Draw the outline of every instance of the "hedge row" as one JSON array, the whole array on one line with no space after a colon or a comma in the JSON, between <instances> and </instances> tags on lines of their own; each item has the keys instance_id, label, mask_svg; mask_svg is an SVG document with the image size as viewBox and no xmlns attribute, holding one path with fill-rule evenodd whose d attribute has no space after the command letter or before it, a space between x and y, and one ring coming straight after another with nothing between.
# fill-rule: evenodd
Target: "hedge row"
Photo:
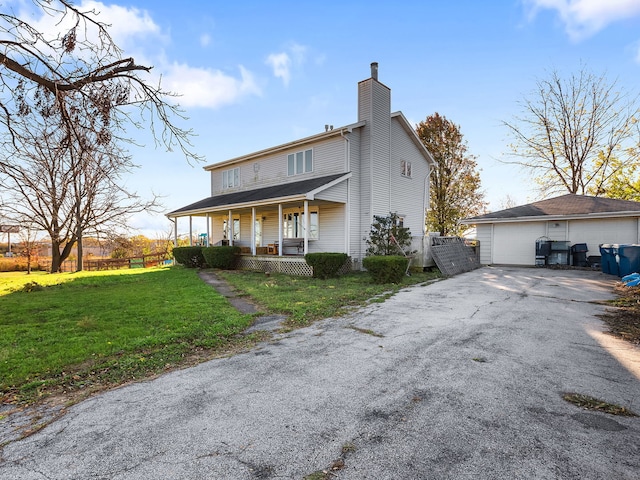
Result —
<instances>
[{"instance_id":1,"label":"hedge row","mask_svg":"<svg viewBox=\"0 0 640 480\"><path fill-rule=\"evenodd\" d=\"M230 270L236 268L237 259L241 250L238 246L221 246L209 247L193 246L191 247L178 247L173 249L173 254L176 262L190 268L217 268ZM375 283L400 283L405 275L407 270L409 260L402 256L368 256L363 259L363 265L367 270ZM313 277L323 279L337 276L339 271L349 259L348 255L343 253L322 252L320 253L309 253L305 255L305 260L313 269Z\"/></svg>"},{"instance_id":2,"label":"hedge row","mask_svg":"<svg viewBox=\"0 0 640 480\"><path fill-rule=\"evenodd\" d=\"M183 265L188 268L208 268L233 269L236 267L236 261L240 251L240 247L234 246L215 246L211 247L192 246L188 247L177 247L173 249L173 255L176 262Z\"/></svg>"}]
</instances>

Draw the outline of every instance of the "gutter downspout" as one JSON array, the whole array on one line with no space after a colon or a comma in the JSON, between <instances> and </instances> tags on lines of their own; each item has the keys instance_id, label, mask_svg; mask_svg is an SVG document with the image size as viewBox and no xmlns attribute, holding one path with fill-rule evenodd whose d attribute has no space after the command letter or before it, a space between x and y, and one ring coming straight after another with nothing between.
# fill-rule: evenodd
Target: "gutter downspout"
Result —
<instances>
[{"instance_id":1,"label":"gutter downspout","mask_svg":"<svg viewBox=\"0 0 640 480\"><path fill-rule=\"evenodd\" d=\"M347 179L347 203L345 207L345 246L344 252L349 256L350 246L350 239L351 217L351 179ZM351 171L350 163L351 159L351 146L349 138L344 135L344 130L341 130L341 135L345 142L345 163L346 173Z\"/></svg>"},{"instance_id":2,"label":"gutter downspout","mask_svg":"<svg viewBox=\"0 0 640 480\"><path fill-rule=\"evenodd\" d=\"M426 266L428 258L431 254L430 250L431 246L430 244L431 240L427 227L428 217L428 211L430 204L430 177L433 171L431 164L428 163L428 172L424 179L423 198L423 223L422 227L423 235L423 266Z\"/></svg>"}]
</instances>

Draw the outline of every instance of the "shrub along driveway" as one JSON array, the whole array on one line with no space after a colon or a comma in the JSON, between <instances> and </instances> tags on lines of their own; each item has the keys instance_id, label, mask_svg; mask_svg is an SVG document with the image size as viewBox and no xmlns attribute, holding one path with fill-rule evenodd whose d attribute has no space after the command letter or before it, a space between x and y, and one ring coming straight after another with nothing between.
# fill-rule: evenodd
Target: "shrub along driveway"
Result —
<instances>
[{"instance_id":1,"label":"shrub along driveway","mask_svg":"<svg viewBox=\"0 0 640 480\"><path fill-rule=\"evenodd\" d=\"M605 309L593 301L609 299L615 278L596 272L485 268L430 285L407 289L381 304L374 304L347 317L324 320L309 327L281 335L247 353L213 361L96 396L71 408L66 416L28 438L5 446L0 461L0 477L22 479L102 478L119 479L202 478L264 479L275 478L418 479L481 478L492 479L537 478L632 479L640 472L640 419L584 410L564 401L561 394L575 391L640 412L640 353L637 348L602 333L602 322L594 316Z\"/></svg>"}]
</instances>

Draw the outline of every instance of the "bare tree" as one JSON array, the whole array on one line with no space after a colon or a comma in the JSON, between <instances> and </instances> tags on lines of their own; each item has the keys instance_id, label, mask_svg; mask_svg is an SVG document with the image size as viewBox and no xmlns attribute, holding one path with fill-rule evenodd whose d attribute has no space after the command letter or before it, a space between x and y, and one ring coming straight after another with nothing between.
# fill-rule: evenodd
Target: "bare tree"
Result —
<instances>
[{"instance_id":1,"label":"bare tree","mask_svg":"<svg viewBox=\"0 0 640 480\"><path fill-rule=\"evenodd\" d=\"M37 250L38 244L37 240L38 230L28 220L21 222L19 236L22 248L22 254L27 258L27 274L31 274L33 261L35 255L37 261Z\"/></svg>"},{"instance_id":2,"label":"bare tree","mask_svg":"<svg viewBox=\"0 0 640 480\"><path fill-rule=\"evenodd\" d=\"M49 17L57 28L54 32L39 31L37 24L10 12L0 14L0 103L1 121L11 135L14 131L15 116L28 116L34 113L47 114L42 103L43 99L55 99L45 102L47 108L58 109L66 130L74 133L76 125L68 100L80 94L99 116L84 119L92 124L86 126L106 135L122 134L121 139L129 140L124 129L125 125L151 129L154 139L169 149L178 146L189 159L200 158L189 150L191 131L179 128L172 121L173 117L183 118L178 106L166 101L173 95L147 82L142 75L150 72L153 67L137 64L133 58L123 58L122 52L110 36L106 25L98 21L99 12L80 10L68 0L31 0L35 16Z\"/></svg>"},{"instance_id":3,"label":"bare tree","mask_svg":"<svg viewBox=\"0 0 640 480\"><path fill-rule=\"evenodd\" d=\"M129 172L134 166L130 157L111 142L101 145L81 136L83 148L78 149L76 143L66 144L67 134L58 129L58 117L45 117L36 122L34 118L18 120L14 126L14 138L17 148L10 162L0 161L0 172L5 194L2 206L8 217L30 222L48 234L52 244L52 272L58 272L62 263L71 253L74 246L78 245L78 269L82 270L82 237L87 232L100 236L111 232L119 227L126 228L126 220L129 215L145 210L154 209L157 205L157 199L144 200L122 188L119 183L123 174Z\"/></svg>"},{"instance_id":4,"label":"bare tree","mask_svg":"<svg viewBox=\"0 0 640 480\"><path fill-rule=\"evenodd\" d=\"M85 231L96 233L124 220L124 216L154 207L157 200L144 201L119 186L120 178L135 166L122 145L134 142L126 131L131 126L150 129L157 145L164 145L168 150L178 146L189 160L200 160L190 149L191 131L176 127L173 118L184 119L178 106L167 101L172 95L151 84L143 78L152 68L137 64L133 58L124 58L95 11L81 11L68 0L30 0L35 15L22 18L13 12L0 12L0 117L2 149L0 156L0 184L5 192L3 206L8 217L28 219L48 233L54 246L52 271L57 271L76 243L79 250L78 266L82 269L82 238ZM58 28L52 33L36 24L38 16L50 19Z\"/></svg>"},{"instance_id":5,"label":"bare tree","mask_svg":"<svg viewBox=\"0 0 640 480\"><path fill-rule=\"evenodd\" d=\"M581 194L604 195L613 179L622 180L624 172L640 162L637 96L633 96L618 87L617 82L609 82L605 75L597 75L588 71L584 65L579 72L565 79L554 69L546 79L537 80L537 89L521 103L523 113L512 120L504 123L514 140L511 146L511 154L518 159L510 163L519 164L534 175L543 196L564 192Z\"/></svg>"},{"instance_id":6,"label":"bare tree","mask_svg":"<svg viewBox=\"0 0 640 480\"><path fill-rule=\"evenodd\" d=\"M500 209L509 209L517 206L515 199L508 194L506 194L500 201Z\"/></svg>"}]
</instances>

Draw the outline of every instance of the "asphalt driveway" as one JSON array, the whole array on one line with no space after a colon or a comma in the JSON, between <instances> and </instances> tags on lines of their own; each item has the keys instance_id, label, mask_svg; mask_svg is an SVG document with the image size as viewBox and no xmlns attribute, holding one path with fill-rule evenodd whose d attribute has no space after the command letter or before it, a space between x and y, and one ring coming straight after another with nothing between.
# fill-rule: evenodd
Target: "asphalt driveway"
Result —
<instances>
[{"instance_id":1,"label":"asphalt driveway","mask_svg":"<svg viewBox=\"0 0 640 480\"><path fill-rule=\"evenodd\" d=\"M278 336L248 353L217 360L103 394L76 405L65 416L29 438L6 445L0 454L0 479L299 479L324 469L341 479L640 479L640 419L582 410L560 398L563 392L578 392L622 405L640 413L640 350L605 334L596 315L604 310L595 301L612 298L611 287L616 278L597 272L536 269L484 268L446 280L406 290L344 318L328 319L310 327Z\"/></svg>"}]
</instances>

